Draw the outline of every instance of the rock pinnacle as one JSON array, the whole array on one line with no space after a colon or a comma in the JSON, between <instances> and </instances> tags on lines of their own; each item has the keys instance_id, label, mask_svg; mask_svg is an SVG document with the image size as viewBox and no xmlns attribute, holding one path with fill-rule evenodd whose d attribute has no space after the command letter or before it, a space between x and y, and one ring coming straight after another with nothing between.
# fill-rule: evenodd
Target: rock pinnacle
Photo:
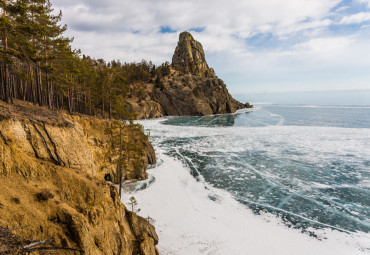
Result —
<instances>
[{"instance_id":1,"label":"rock pinnacle","mask_svg":"<svg viewBox=\"0 0 370 255\"><path fill-rule=\"evenodd\" d=\"M172 64L173 68L177 70L185 73L189 73L197 76L210 78L215 77L214 69L209 68L205 58L205 54L202 45L198 41L194 40L193 36L188 32L182 32L179 36L179 40L178 45L175 50L172 60Z\"/></svg>"}]
</instances>

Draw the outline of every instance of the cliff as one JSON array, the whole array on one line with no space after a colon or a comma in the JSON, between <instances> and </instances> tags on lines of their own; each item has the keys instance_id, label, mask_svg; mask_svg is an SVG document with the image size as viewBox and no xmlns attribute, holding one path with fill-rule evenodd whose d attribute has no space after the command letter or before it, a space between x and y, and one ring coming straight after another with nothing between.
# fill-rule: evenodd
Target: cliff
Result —
<instances>
[{"instance_id":1,"label":"cliff","mask_svg":"<svg viewBox=\"0 0 370 255\"><path fill-rule=\"evenodd\" d=\"M193 74L180 74L178 71L174 70L170 76L165 79L163 88L157 88L153 90L153 96L157 102L161 105L164 115L177 116L191 115L202 116L216 114L221 114L232 113L239 109L246 107L231 97L223 81L217 78L210 78L192 75Z\"/></svg>"},{"instance_id":2,"label":"cliff","mask_svg":"<svg viewBox=\"0 0 370 255\"><path fill-rule=\"evenodd\" d=\"M189 32L184 32L179 35L179 41L174 53L171 66L168 69L167 73L145 84L145 92L148 96L142 99L133 98L129 99L130 111L137 114L136 118L154 118L167 115L183 116L184 115L197 115L202 116L206 115L232 113L239 109L251 106L248 103L244 105L236 100L230 95L224 82L216 76L214 70L207 65L203 48L201 44L195 40Z\"/></svg>"},{"instance_id":3,"label":"cliff","mask_svg":"<svg viewBox=\"0 0 370 255\"><path fill-rule=\"evenodd\" d=\"M126 209L120 201L116 188L104 180L108 173L115 182L117 177L114 164L108 155L108 138L105 134L105 128L110 125L109 121L86 116L61 114L23 102L11 106L0 101L0 181L1 185L0 200L0 226L11 228L28 225L29 227L14 231L17 235L29 240L44 240L55 239L54 246L79 248L90 254L158 254L156 247L158 240L154 227L144 219ZM138 178L146 178L146 165L155 163L155 152L143 132L127 129L125 134L146 152L143 154L133 155L125 175L127 179Z\"/></svg>"},{"instance_id":4,"label":"cliff","mask_svg":"<svg viewBox=\"0 0 370 255\"><path fill-rule=\"evenodd\" d=\"M202 45L198 41L194 40L193 36L188 32L184 32L179 35L179 40L178 45L175 50L172 60L172 66L177 70L179 70L185 73L190 73L196 76L214 78L215 76L214 70L211 68L209 68L205 58L205 54Z\"/></svg>"}]
</instances>

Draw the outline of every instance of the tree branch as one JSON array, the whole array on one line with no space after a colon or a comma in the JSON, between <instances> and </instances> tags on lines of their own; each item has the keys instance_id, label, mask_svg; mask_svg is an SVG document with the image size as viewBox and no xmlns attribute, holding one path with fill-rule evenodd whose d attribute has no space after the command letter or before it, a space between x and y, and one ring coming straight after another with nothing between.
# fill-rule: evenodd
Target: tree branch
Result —
<instances>
[{"instance_id":1,"label":"tree branch","mask_svg":"<svg viewBox=\"0 0 370 255\"><path fill-rule=\"evenodd\" d=\"M9 230L10 232L13 231L20 229L26 228L30 226L28 225L24 225L26 226L22 226L15 228Z\"/></svg>"},{"instance_id":2,"label":"tree branch","mask_svg":"<svg viewBox=\"0 0 370 255\"><path fill-rule=\"evenodd\" d=\"M54 239L49 239L51 240L37 241L32 242L29 244L24 246L23 248L27 250L30 248L43 244L49 244L54 242Z\"/></svg>"}]
</instances>

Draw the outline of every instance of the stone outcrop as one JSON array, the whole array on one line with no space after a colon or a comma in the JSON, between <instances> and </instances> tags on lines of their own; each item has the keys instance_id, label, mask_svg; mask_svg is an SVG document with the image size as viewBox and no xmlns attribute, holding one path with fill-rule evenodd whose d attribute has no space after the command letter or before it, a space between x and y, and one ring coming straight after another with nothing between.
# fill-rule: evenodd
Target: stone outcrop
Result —
<instances>
[{"instance_id":1,"label":"stone outcrop","mask_svg":"<svg viewBox=\"0 0 370 255\"><path fill-rule=\"evenodd\" d=\"M187 32L180 33L178 45L173 56L171 74L163 79L163 86L153 90L154 98L161 106L165 115L206 115L232 113L239 109L243 108L246 106L232 98L228 91L224 82L216 77L213 69L208 67L202 45L198 42L194 40L193 36Z\"/></svg>"},{"instance_id":2,"label":"stone outcrop","mask_svg":"<svg viewBox=\"0 0 370 255\"><path fill-rule=\"evenodd\" d=\"M232 98L222 80L215 78L208 78L191 75L174 75L168 79L165 84L164 89L157 89L153 92L155 97L162 107L165 115L172 115L179 116L190 115L203 116L207 115L232 113L239 109L244 108L244 105Z\"/></svg>"},{"instance_id":3,"label":"stone outcrop","mask_svg":"<svg viewBox=\"0 0 370 255\"><path fill-rule=\"evenodd\" d=\"M163 110L161 105L157 102L148 99L146 100L138 100L135 98L131 98L127 100L128 105L130 105L126 108L132 113L134 113L134 118L137 119L141 119L158 118L163 116Z\"/></svg>"},{"instance_id":4,"label":"stone outcrop","mask_svg":"<svg viewBox=\"0 0 370 255\"><path fill-rule=\"evenodd\" d=\"M0 200L0 226L11 228L28 225L29 227L17 230L13 233L29 240L44 240L55 239L54 246L81 248L88 254L158 254L156 246L158 239L153 226L144 219L127 210L120 200L116 188L103 179L109 173L114 182L117 178L115 165L107 155L109 148L105 127L111 123L109 121L86 116L61 114L20 101L15 105L10 105L0 102L0 181L1 185ZM146 152L142 155L133 156L126 173L126 179L146 178L146 164L155 164L155 151L144 134L127 130L127 134Z\"/></svg>"},{"instance_id":5,"label":"stone outcrop","mask_svg":"<svg viewBox=\"0 0 370 255\"><path fill-rule=\"evenodd\" d=\"M202 116L207 115L232 113L240 109L251 106L248 104L243 104L234 99L229 93L223 81L216 77L213 69L208 67L202 45L198 42L194 40L193 36L187 32L182 32L179 37L179 41L172 59L172 64L168 74L162 77L158 77L154 80L145 84L145 90L148 96L145 100L140 100L133 98L129 99L130 107L130 111L137 114L137 119L146 118L155 118L168 115L169 116L197 115Z\"/></svg>"},{"instance_id":6,"label":"stone outcrop","mask_svg":"<svg viewBox=\"0 0 370 255\"><path fill-rule=\"evenodd\" d=\"M211 78L215 77L214 69L209 68L205 58L205 54L202 45L198 41L194 40L193 36L188 32L184 32L180 34L179 39L178 45L175 50L172 60L172 65L174 68L183 72L202 77L207 77Z\"/></svg>"}]
</instances>

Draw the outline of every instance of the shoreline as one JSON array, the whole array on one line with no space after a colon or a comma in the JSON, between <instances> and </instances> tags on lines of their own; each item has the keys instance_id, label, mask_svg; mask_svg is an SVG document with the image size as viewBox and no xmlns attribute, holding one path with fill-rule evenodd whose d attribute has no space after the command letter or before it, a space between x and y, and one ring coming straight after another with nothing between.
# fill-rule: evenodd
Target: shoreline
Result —
<instances>
[{"instance_id":1,"label":"shoreline","mask_svg":"<svg viewBox=\"0 0 370 255\"><path fill-rule=\"evenodd\" d=\"M364 234L360 237L328 229L315 231L319 236L320 240L302 233L299 229L291 229L285 226L280 219L269 214L255 215L245 206L237 202L225 191L216 189L203 182L197 182L181 162L163 154L161 150L156 147L159 161L163 159L163 164L149 170L149 181L132 184L140 190L126 193L122 202L128 201L129 197L134 196L137 200L141 209L140 215L144 217L152 217L155 221L155 226L160 240L158 247L161 254L221 254L282 254L286 255L293 254L366 254L366 245L369 237ZM144 182L148 185L144 190L139 188Z\"/></svg>"}]
</instances>

